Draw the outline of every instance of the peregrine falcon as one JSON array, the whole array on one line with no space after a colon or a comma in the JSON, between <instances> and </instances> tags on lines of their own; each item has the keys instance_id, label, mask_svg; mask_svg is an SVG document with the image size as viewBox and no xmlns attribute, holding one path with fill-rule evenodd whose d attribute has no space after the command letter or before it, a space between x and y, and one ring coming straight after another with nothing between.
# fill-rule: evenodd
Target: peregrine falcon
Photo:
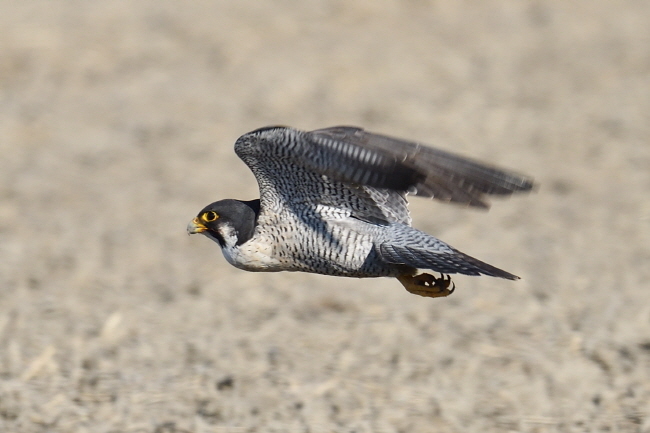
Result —
<instances>
[{"instance_id":1,"label":"peregrine falcon","mask_svg":"<svg viewBox=\"0 0 650 433\"><path fill-rule=\"evenodd\" d=\"M467 255L436 238L412 227L406 199L407 194L478 207L487 208L486 195L509 195L516 192L532 190L533 182L531 178L474 161L442 150L348 126L331 127L307 132L288 127L272 126L255 130L240 137L233 149L255 175L261 198L248 201L226 199L209 204L187 225L188 234L201 233L219 244L227 261L235 267L249 271L298 271L346 277L396 277L409 293L427 297L447 296L455 289L448 274L485 275L515 280L519 277ZM424 273L418 274L419 268L439 272L440 278Z\"/></svg>"}]
</instances>

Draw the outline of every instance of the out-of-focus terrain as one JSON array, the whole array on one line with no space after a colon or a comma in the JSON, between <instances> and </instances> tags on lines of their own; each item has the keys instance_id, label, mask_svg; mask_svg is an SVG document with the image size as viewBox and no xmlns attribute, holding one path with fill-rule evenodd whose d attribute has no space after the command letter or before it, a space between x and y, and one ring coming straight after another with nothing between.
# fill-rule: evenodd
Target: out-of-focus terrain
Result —
<instances>
[{"instance_id":1,"label":"out-of-focus terrain","mask_svg":"<svg viewBox=\"0 0 650 433\"><path fill-rule=\"evenodd\" d=\"M0 432L423 432L650 432L650 2L644 1L306 1L145 1L2 1L0 22ZM408 294L395 279L356 280L301 274L250 274L228 266L215 243L185 233L185 225L204 205L221 198L253 199L258 194L254 178L231 150L236 137L270 123L311 129L345 123L421 141L533 175L541 188L534 194L494 202L489 213L417 199L410 203L416 226L477 257L522 276L521 282L457 276L457 292L447 299L425 299Z\"/></svg>"}]
</instances>

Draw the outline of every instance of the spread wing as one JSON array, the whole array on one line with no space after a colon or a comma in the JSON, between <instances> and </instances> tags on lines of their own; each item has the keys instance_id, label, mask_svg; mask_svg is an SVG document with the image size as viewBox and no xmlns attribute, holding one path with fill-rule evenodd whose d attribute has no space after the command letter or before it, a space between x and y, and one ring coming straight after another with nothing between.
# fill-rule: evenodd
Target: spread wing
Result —
<instances>
[{"instance_id":1,"label":"spread wing","mask_svg":"<svg viewBox=\"0 0 650 433\"><path fill-rule=\"evenodd\" d=\"M341 126L307 132L285 127L270 127L258 129L240 137L235 144L235 152L252 170L259 183L262 207L269 208L280 199L288 206L325 205L350 210L355 217L377 223L402 222L410 223L405 196L407 192L426 197L483 207L488 207L483 196L491 194L504 195L532 189L533 183L530 178L473 161L457 155L415 143L367 132L359 128Z\"/></svg>"},{"instance_id":2,"label":"spread wing","mask_svg":"<svg viewBox=\"0 0 650 433\"><path fill-rule=\"evenodd\" d=\"M314 170L351 182L377 187L401 191L409 191L415 195L474 206L489 207L484 195L509 195L515 192L532 190L533 180L529 177L482 163L448 152L416 143L368 132L360 128L340 126L313 131L305 134L314 144L315 153L329 154L329 161L338 160L337 164L312 166Z\"/></svg>"}]
</instances>

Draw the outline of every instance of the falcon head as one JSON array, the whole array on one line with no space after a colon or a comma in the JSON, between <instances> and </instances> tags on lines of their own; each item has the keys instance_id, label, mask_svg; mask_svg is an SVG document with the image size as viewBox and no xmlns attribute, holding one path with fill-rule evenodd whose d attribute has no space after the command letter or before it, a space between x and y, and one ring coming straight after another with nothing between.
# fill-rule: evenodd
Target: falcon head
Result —
<instances>
[{"instance_id":1,"label":"falcon head","mask_svg":"<svg viewBox=\"0 0 650 433\"><path fill-rule=\"evenodd\" d=\"M187 226L188 234L193 234L200 233L215 241L223 248L230 248L241 245L252 237L257 221L257 217L259 213L259 200L245 201L226 199L212 203L201 210L198 214Z\"/></svg>"}]
</instances>

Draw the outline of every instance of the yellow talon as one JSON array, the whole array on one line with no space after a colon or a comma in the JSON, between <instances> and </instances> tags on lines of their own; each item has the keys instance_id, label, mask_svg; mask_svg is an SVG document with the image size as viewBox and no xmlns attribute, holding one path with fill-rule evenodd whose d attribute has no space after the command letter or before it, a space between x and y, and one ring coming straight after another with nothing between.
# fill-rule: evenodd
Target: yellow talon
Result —
<instances>
[{"instance_id":1,"label":"yellow talon","mask_svg":"<svg viewBox=\"0 0 650 433\"><path fill-rule=\"evenodd\" d=\"M432 298L449 296L455 289L455 283L451 282L451 276L442 274L440 278L434 276L429 274L424 273L415 276L406 274L396 277L408 292L425 297L432 297ZM451 289L448 287L451 285Z\"/></svg>"}]
</instances>

